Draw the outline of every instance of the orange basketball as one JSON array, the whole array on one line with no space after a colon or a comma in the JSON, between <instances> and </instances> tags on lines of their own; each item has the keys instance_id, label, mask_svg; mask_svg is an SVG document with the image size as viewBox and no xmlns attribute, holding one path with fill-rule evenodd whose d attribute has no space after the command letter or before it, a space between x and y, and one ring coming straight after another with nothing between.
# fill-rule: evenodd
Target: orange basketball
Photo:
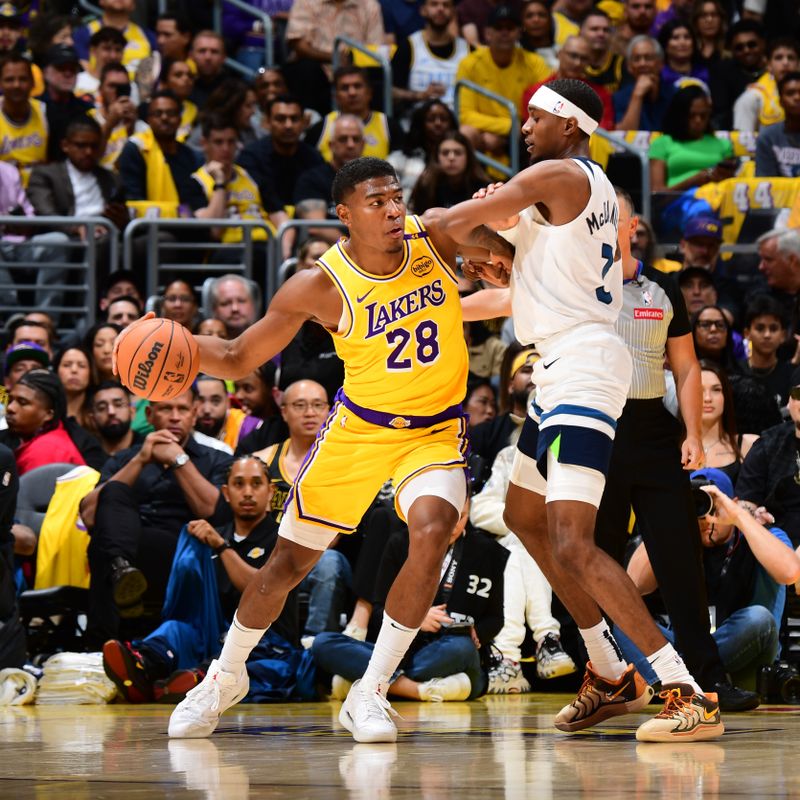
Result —
<instances>
[{"instance_id":1,"label":"orange basketball","mask_svg":"<svg viewBox=\"0 0 800 800\"><path fill-rule=\"evenodd\" d=\"M120 380L129 390L138 396L153 401L161 401L175 397L189 388L199 372L199 352L197 343L188 330L178 323L167 319L154 318L136 324L123 332L120 339L117 354L117 368Z\"/></svg>"}]
</instances>

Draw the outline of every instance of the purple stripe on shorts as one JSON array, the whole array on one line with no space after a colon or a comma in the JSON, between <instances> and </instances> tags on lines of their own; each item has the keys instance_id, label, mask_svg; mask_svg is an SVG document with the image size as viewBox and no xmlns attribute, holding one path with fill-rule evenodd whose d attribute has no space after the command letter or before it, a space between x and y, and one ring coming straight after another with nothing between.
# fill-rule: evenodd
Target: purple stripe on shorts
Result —
<instances>
[{"instance_id":1,"label":"purple stripe on shorts","mask_svg":"<svg viewBox=\"0 0 800 800\"><path fill-rule=\"evenodd\" d=\"M398 429L409 428L414 429L430 427L440 423L459 418L464 416L461 404L454 405L437 414L428 416L416 415L403 415L377 411L363 407L355 403L345 395L343 389L339 389L334 402L340 402L348 409L367 422L383 427Z\"/></svg>"}]
</instances>

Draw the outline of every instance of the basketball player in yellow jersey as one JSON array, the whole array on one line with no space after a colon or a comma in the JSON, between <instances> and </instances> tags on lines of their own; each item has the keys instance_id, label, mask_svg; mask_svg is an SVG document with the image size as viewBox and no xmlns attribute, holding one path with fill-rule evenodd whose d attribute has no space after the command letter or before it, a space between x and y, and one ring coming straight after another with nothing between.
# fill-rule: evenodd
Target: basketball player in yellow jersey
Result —
<instances>
[{"instance_id":1,"label":"basketball player in yellow jersey","mask_svg":"<svg viewBox=\"0 0 800 800\"><path fill-rule=\"evenodd\" d=\"M354 684L339 717L358 741L394 741L397 734L385 692L432 604L440 580L443 557L467 495L465 470L466 428L461 406L468 366L454 264L456 250L510 263L514 248L482 225L466 234L463 247L441 232L438 221L443 209L433 209L421 217L406 216L401 185L390 163L374 158L358 158L341 168L331 188L338 215L350 234L322 256L317 268L296 273L275 295L264 317L232 342L199 335L201 371L225 378L240 378L284 349L306 320L313 319L332 332L338 353L345 361L345 382L296 479L279 528L280 537L273 554L246 589L219 658L212 663L206 677L173 712L168 729L171 737L206 737L214 731L222 712L248 694L245 660L283 607L288 592L302 580L337 535L353 531L386 478L395 480L397 510L409 525L409 555L389 594L382 628L364 678Z\"/></svg>"}]
</instances>

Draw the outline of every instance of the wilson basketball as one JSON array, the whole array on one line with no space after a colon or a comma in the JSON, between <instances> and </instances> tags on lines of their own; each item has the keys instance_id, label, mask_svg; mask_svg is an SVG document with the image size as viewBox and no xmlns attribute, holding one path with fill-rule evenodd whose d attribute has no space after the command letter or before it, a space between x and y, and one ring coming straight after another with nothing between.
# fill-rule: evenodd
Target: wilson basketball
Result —
<instances>
[{"instance_id":1,"label":"wilson basketball","mask_svg":"<svg viewBox=\"0 0 800 800\"><path fill-rule=\"evenodd\" d=\"M189 388L199 371L199 353L198 346L192 335L180 324L168 319L154 318L137 324L122 333L117 352L117 368L121 383L137 396L153 401L161 401L175 397Z\"/></svg>"}]
</instances>

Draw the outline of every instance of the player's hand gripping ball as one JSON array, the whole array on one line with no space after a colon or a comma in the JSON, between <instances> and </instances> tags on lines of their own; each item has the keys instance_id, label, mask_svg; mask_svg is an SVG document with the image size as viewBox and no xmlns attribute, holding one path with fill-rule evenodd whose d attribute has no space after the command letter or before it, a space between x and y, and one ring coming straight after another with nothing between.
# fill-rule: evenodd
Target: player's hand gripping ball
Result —
<instances>
[{"instance_id":1,"label":"player's hand gripping ball","mask_svg":"<svg viewBox=\"0 0 800 800\"><path fill-rule=\"evenodd\" d=\"M171 320L148 316L133 323L120 334L115 345L115 367L122 384L138 397L157 402L174 398L188 389L198 374L200 361L198 345L188 329Z\"/></svg>"}]
</instances>

